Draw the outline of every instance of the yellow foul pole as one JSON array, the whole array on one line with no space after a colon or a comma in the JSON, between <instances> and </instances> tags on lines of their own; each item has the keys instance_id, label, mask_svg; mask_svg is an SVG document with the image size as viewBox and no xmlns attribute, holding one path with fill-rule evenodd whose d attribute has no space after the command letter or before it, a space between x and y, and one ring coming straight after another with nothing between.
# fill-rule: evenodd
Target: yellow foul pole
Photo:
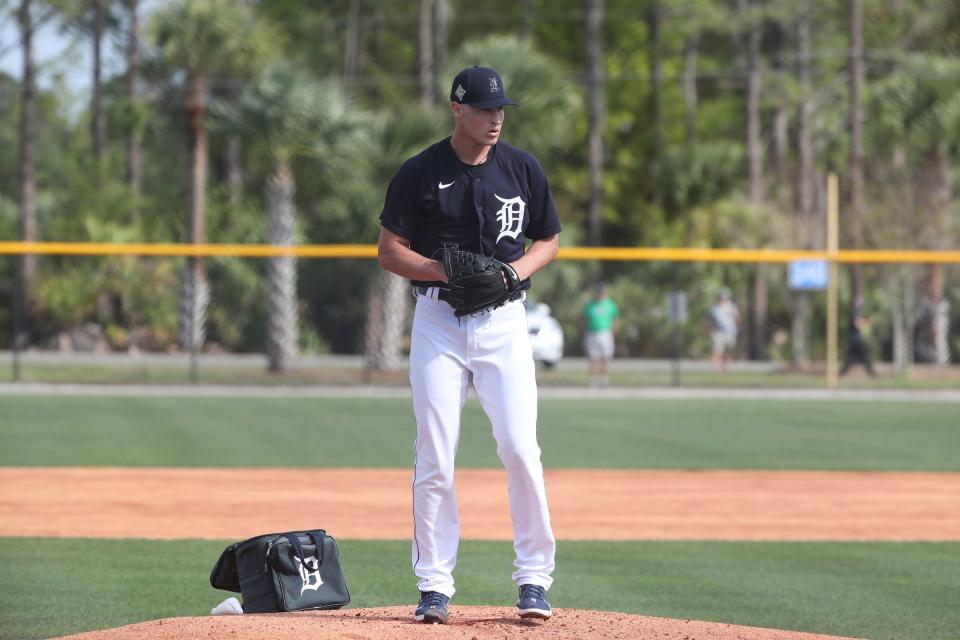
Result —
<instances>
[{"instance_id":1,"label":"yellow foul pole","mask_svg":"<svg viewBox=\"0 0 960 640\"><path fill-rule=\"evenodd\" d=\"M828 174L827 195L827 249L828 269L827 304L827 352L826 356L827 388L836 389L838 385L838 266L839 238L839 201L838 178L836 174Z\"/></svg>"}]
</instances>

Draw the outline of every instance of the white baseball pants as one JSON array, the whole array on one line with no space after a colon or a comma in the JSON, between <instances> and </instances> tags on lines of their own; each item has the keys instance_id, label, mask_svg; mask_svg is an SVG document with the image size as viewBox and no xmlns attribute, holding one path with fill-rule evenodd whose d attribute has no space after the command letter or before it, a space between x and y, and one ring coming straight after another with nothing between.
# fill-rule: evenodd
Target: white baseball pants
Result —
<instances>
[{"instance_id":1,"label":"white baseball pants","mask_svg":"<svg viewBox=\"0 0 960 640\"><path fill-rule=\"evenodd\" d=\"M413 566L420 592L437 591L452 598L455 591L452 574L456 561L459 538L459 521L454 482L454 464L459 438L461 415L470 382L491 423L498 454L507 472L510 511L514 530L515 571L512 576L515 585L534 584L550 589L555 561L555 548L544 486L541 453L536 438L537 394L535 370L523 303L516 300L490 312L457 318L448 303L436 299L435 287L418 296L413 322L410 361L410 376L417 431L413 485L414 535L412 549Z\"/></svg>"}]
</instances>

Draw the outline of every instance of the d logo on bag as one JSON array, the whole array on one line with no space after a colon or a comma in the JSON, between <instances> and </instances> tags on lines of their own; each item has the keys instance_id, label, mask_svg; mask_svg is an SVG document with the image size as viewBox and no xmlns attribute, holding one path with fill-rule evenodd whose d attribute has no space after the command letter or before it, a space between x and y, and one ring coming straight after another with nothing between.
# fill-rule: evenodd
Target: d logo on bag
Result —
<instances>
[{"instance_id":1,"label":"d logo on bag","mask_svg":"<svg viewBox=\"0 0 960 640\"><path fill-rule=\"evenodd\" d=\"M319 570L319 563L317 558L308 558L302 563L299 557L294 557L302 582L301 595L307 590L318 590L323 583Z\"/></svg>"}]
</instances>

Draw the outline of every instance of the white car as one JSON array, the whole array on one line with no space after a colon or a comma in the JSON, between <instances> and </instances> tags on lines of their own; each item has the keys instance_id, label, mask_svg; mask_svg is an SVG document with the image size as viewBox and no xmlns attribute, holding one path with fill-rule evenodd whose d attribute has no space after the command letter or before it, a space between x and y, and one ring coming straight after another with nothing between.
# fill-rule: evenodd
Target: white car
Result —
<instances>
[{"instance_id":1,"label":"white car","mask_svg":"<svg viewBox=\"0 0 960 640\"><path fill-rule=\"evenodd\" d=\"M534 360L550 368L556 365L562 357L564 344L564 337L561 325L552 315L549 305L542 303L538 303L527 297L523 303L526 309L527 316L528 332L533 350Z\"/></svg>"}]
</instances>

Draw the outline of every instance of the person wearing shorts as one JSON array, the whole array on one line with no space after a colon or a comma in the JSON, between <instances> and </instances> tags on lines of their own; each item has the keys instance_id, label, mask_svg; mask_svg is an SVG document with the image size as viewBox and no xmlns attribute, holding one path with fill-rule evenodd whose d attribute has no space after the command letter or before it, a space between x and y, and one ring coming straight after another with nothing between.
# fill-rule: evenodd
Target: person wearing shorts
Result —
<instances>
[{"instance_id":1,"label":"person wearing shorts","mask_svg":"<svg viewBox=\"0 0 960 640\"><path fill-rule=\"evenodd\" d=\"M711 361L715 371L724 371L728 368L733 356L736 347L740 318L738 310L731 299L731 295L729 289L723 289L709 312L712 352Z\"/></svg>"},{"instance_id":2,"label":"person wearing shorts","mask_svg":"<svg viewBox=\"0 0 960 640\"><path fill-rule=\"evenodd\" d=\"M595 285L593 298L584 306L583 313L585 321L584 348L589 362L590 386L606 386L609 381L609 365L614 355L614 332L619 310L611 298L607 295L605 286L601 283Z\"/></svg>"}]
</instances>

